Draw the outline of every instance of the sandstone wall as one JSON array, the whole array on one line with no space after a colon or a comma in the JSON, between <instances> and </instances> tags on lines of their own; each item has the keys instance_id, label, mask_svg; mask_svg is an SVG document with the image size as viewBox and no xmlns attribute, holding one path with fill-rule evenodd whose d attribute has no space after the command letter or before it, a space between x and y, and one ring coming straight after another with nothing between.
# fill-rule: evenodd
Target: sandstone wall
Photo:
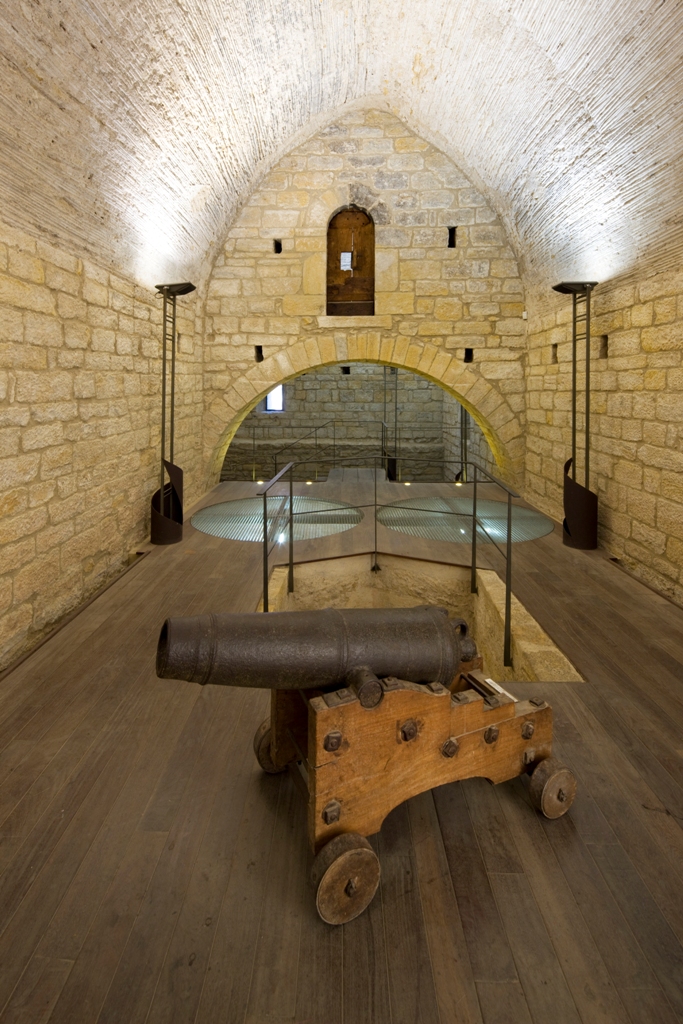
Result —
<instances>
[{"instance_id":1,"label":"sandstone wall","mask_svg":"<svg viewBox=\"0 0 683 1024\"><path fill-rule=\"evenodd\" d=\"M149 536L149 500L158 480L161 300L150 292L51 245L0 225L0 654L0 664L6 663L128 561L131 551ZM195 339L195 303L180 299L176 460L185 470L188 498L199 494L201 427L201 344Z\"/></svg>"},{"instance_id":2,"label":"sandstone wall","mask_svg":"<svg viewBox=\"0 0 683 1024\"><path fill-rule=\"evenodd\" d=\"M460 463L461 455L461 405L449 396L445 396L443 407L443 418L444 458L451 460L453 467ZM469 459L477 463L494 476L499 476L498 468L490 448L482 431L472 417L468 413L467 436L467 451ZM471 468L469 474L469 479L473 478Z\"/></svg>"},{"instance_id":3,"label":"sandstone wall","mask_svg":"<svg viewBox=\"0 0 683 1024\"><path fill-rule=\"evenodd\" d=\"M349 374L343 373L341 366L320 368L298 376L284 385L285 397L284 412L274 414L265 412L265 399L245 418L236 435L235 442L251 438L268 439L274 437L298 438L315 426L322 427L334 418L336 438L378 444L381 434L381 422L385 413L384 392L384 367L370 364L355 363L348 366ZM410 442L442 445L444 390L437 385L413 373L398 370L398 426L400 439ZM394 423L394 396L397 377L387 368L386 381L386 420L389 430L389 443L393 445ZM332 429L329 425L319 435L332 437Z\"/></svg>"},{"instance_id":4,"label":"sandstone wall","mask_svg":"<svg viewBox=\"0 0 683 1024\"><path fill-rule=\"evenodd\" d=\"M244 416L274 384L325 364L373 361L408 367L442 383L467 405L484 430L504 473L513 476L523 471L524 374L525 332L522 285L515 258L495 213L452 161L389 113L370 110L350 113L286 155L263 180L238 214L215 266L208 288L205 348L205 452L207 481L216 480L226 446ZM327 224L334 211L352 202L369 211L376 224L376 316L337 318L325 316ZM449 226L457 227L457 247L447 248ZM263 347L264 362L254 362L256 345ZM473 349L473 361L465 364L465 348ZM273 240L282 241L282 254L274 253Z\"/></svg>"},{"instance_id":5,"label":"sandstone wall","mask_svg":"<svg viewBox=\"0 0 683 1024\"><path fill-rule=\"evenodd\" d=\"M634 282L619 282L596 287L592 302L591 427L591 487L599 496L600 544L648 583L683 604L683 272L669 272ZM571 453L571 297L559 297L550 311L530 318L527 424L527 496L532 502L558 519L562 516L562 466ZM579 397L578 478L583 484L583 396ZM600 359L601 337L607 335L607 356ZM579 374L579 390L584 385L584 374ZM552 362L554 344L558 362Z\"/></svg>"},{"instance_id":6,"label":"sandstone wall","mask_svg":"<svg viewBox=\"0 0 683 1024\"><path fill-rule=\"evenodd\" d=\"M445 439L443 414L444 400L457 404L440 386L417 374L372 364L354 363L347 366L323 367L298 376L284 385L284 411L280 413L265 412L265 399L245 418L226 453L221 480L269 477L276 471L272 455L290 440L307 437L286 453L283 459L314 460L308 467L300 467L305 479L317 458L325 459L319 468L324 474L332 463L332 444L334 440L337 458L356 460L345 465L369 466L372 458L381 455L382 421L386 415L386 449L390 454L397 450L400 456L399 478L436 480L442 478ZM398 417L395 430L395 403L396 387L398 395ZM455 470L449 465L447 475L451 480ZM394 445L395 432L399 435L396 450ZM317 444L312 431L317 426Z\"/></svg>"}]
</instances>

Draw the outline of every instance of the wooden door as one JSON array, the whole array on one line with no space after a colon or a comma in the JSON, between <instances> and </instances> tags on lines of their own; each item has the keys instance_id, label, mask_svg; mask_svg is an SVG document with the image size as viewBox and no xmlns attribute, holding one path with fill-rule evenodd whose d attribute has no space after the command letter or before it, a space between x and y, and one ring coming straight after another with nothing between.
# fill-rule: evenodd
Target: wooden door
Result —
<instances>
[{"instance_id":1,"label":"wooden door","mask_svg":"<svg viewBox=\"0 0 683 1024\"><path fill-rule=\"evenodd\" d=\"M327 314L343 316L374 315L374 223L371 217L361 209L349 208L339 212L331 220L328 228L327 251Z\"/></svg>"}]
</instances>

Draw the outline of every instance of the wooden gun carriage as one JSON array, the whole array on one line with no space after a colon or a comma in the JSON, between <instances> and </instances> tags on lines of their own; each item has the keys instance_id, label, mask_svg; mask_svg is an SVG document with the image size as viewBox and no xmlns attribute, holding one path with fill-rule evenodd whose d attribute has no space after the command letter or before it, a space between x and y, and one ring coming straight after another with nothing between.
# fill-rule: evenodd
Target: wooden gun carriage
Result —
<instances>
[{"instance_id":1,"label":"wooden gun carriage","mask_svg":"<svg viewBox=\"0 0 683 1024\"><path fill-rule=\"evenodd\" d=\"M543 700L519 701L479 670L481 663L463 620L449 620L445 609L426 607L409 609L363 609L214 616L167 620L161 632L156 668L159 676L230 685L262 686L271 688L271 714L254 736L254 753L266 772L291 771L308 803L308 839L315 857L312 869L318 913L329 924L343 924L363 912L379 886L379 862L366 837L378 832L386 815L402 801L441 784L479 776L498 783L529 773L531 801L549 819L564 815L574 799L576 784L572 771L552 757L552 708Z\"/></svg>"}]
</instances>

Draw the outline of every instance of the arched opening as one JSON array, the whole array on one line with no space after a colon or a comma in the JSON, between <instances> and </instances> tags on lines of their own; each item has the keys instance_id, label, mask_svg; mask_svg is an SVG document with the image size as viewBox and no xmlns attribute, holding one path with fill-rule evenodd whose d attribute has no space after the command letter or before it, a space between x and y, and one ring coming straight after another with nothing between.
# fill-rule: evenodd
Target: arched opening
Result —
<instances>
[{"instance_id":1,"label":"arched opening","mask_svg":"<svg viewBox=\"0 0 683 1024\"><path fill-rule=\"evenodd\" d=\"M340 333L320 344L302 340L255 363L240 380L214 397L206 413L204 440L204 450L207 487L213 487L219 480L226 451L246 417L264 401L266 395L276 386L317 370L336 366L341 376L341 366L369 363L382 367L413 371L416 375L436 384L462 405L484 435L496 465L495 474L519 490L523 476L525 451L523 427L518 416L493 382L484 380L468 366L427 339L409 342L404 338L381 340L381 336L365 332L352 338Z\"/></svg>"},{"instance_id":2,"label":"arched opening","mask_svg":"<svg viewBox=\"0 0 683 1024\"><path fill-rule=\"evenodd\" d=\"M422 541L472 544L474 504L477 500L477 543L495 544L506 536L508 511L506 491L495 482L500 470L483 430L462 403L439 382L410 370L367 360L314 367L276 385L287 394L282 413L276 420L267 414L267 395L243 419L227 451L220 476L230 499L205 507L193 517L192 524L200 531L229 539L262 542L265 510L275 547L287 545L291 530L292 541L308 542L359 527L362 535L365 512L374 504L375 522L392 533ZM552 532L552 521L533 509L515 506L512 513L512 541L526 541ZM275 488L264 503L262 495L244 493L243 480L260 485L272 480ZM289 479L293 505L282 504ZM285 472L284 484L278 474Z\"/></svg>"},{"instance_id":3,"label":"arched opening","mask_svg":"<svg viewBox=\"0 0 683 1024\"><path fill-rule=\"evenodd\" d=\"M356 207L352 206L339 211L329 222L327 236L327 314L339 316L374 316L375 254L374 221L368 213Z\"/></svg>"},{"instance_id":4,"label":"arched opening","mask_svg":"<svg viewBox=\"0 0 683 1024\"><path fill-rule=\"evenodd\" d=\"M333 465L372 466L380 455L388 480L435 481L468 479L467 461L473 460L494 474L499 470L485 435L464 406L440 384L408 369L368 361L315 367L276 386L284 391L283 411L276 416L269 415L269 395L256 404L241 422L226 453L221 472L221 480L250 480L269 479L289 460L311 460L297 471L300 477L326 478Z\"/></svg>"}]
</instances>

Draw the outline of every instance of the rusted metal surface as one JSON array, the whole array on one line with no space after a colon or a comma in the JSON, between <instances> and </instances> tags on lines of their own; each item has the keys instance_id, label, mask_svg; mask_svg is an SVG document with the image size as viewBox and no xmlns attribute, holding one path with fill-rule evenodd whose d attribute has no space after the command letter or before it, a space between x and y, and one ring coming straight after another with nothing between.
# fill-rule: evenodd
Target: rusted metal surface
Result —
<instances>
[{"instance_id":1,"label":"rusted metal surface","mask_svg":"<svg viewBox=\"0 0 683 1024\"><path fill-rule=\"evenodd\" d=\"M332 609L275 613L269 616L257 613L201 616L169 619L163 624L157 652L157 676L201 683L276 689L324 688L358 681L358 669L366 670L362 681L372 690L372 674L377 677L395 676L415 683L451 682L461 662L461 647L468 629L463 620L449 620L446 609L430 606L399 609Z\"/></svg>"},{"instance_id":2,"label":"rusted metal surface","mask_svg":"<svg viewBox=\"0 0 683 1024\"><path fill-rule=\"evenodd\" d=\"M183 469L164 459L163 464L170 480L164 484L164 492L163 507L160 498L161 491L157 489L154 493L151 500L151 539L152 543L164 545L181 542L183 534Z\"/></svg>"},{"instance_id":3,"label":"rusted metal surface","mask_svg":"<svg viewBox=\"0 0 683 1024\"><path fill-rule=\"evenodd\" d=\"M598 538L598 496L568 475L572 460L565 462L564 471L564 499L563 544L582 550L592 550L597 548Z\"/></svg>"},{"instance_id":4,"label":"rusted metal surface","mask_svg":"<svg viewBox=\"0 0 683 1024\"><path fill-rule=\"evenodd\" d=\"M367 708L375 707L382 700L383 694L381 683L375 674L367 666L361 666L352 669L348 676L347 681L358 697L362 705Z\"/></svg>"},{"instance_id":5,"label":"rusted metal surface","mask_svg":"<svg viewBox=\"0 0 683 1024\"><path fill-rule=\"evenodd\" d=\"M163 545L177 543L183 539L183 471L174 462L176 353L177 348L176 317L176 300L178 295L187 295L196 289L190 281L181 283L155 286L163 298L162 323L162 360L160 466L160 487L151 498L151 543ZM169 348L170 352L170 407L169 458L166 457L167 386ZM170 480L166 484L166 472Z\"/></svg>"}]
</instances>

